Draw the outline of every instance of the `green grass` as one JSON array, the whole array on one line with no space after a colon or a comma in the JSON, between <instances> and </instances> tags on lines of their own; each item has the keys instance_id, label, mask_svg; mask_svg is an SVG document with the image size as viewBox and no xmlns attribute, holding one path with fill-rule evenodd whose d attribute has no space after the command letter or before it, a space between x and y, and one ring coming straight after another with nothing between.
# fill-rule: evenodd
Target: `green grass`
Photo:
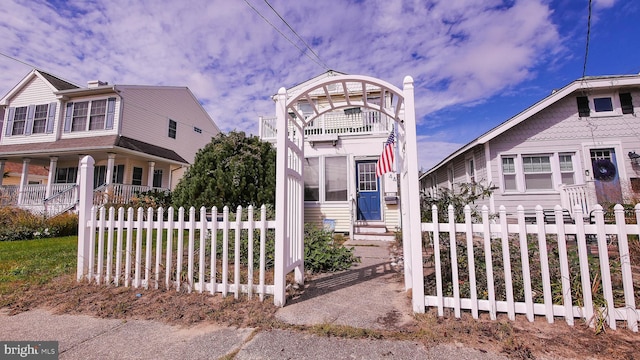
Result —
<instances>
[{"instance_id":1,"label":"green grass","mask_svg":"<svg viewBox=\"0 0 640 360\"><path fill-rule=\"evenodd\" d=\"M0 242L0 296L12 293L24 287L43 284L58 276L75 272L77 257L77 236L69 236L54 238Z\"/></svg>"}]
</instances>

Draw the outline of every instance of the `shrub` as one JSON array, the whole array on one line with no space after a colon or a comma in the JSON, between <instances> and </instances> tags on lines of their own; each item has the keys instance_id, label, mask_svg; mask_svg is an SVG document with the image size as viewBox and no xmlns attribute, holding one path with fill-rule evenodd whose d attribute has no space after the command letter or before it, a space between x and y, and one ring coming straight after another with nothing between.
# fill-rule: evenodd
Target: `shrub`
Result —
<instances>
[{"instance_id":1,"label":"shrub","mask_svg":"<svg viewBox=\"0 0 640 360\"><path fill-rule=\"evenodd\" d=\"M47 218L16 207L0 207L0 241L27 240L37 238L46 238L60 236L76 235L78 227L78 217L76 214L66 213L51 218Z\"/></svg>"},{"instance_id":2,"label":"shrub","mask_svg":"<svg viewBox=\"0 0 640 360\"><path fill-rule=\"evenodd\" d=\"M312 224L305 224L304 235L304 248L305 266L306 270L313 273L328 272L332 272L349 269L355 263L359 262L358 258L354 256L354 249L338 245L333 241L332 233Z\"/></svg>"},{"instance_id":3,"label":"shrub","mask_svg":"<svg viewBox=\"0 0 640 360\"><path fill-rule=\"evenodd\" d=\"M457 191L444 188L439 188L436 196L424 190L421 194L421 217L422 221L430 222L433 218L432 213L432 206L436 204L438 211L438 218L440 222L448 221L448 206L453 204L455 220L458 223L464 223L464 205L471 205L471 214L473 219L480 219L481 215L477 208L474 204L476 200L484 199L490 196L496 188L490 184L486 186L479 183L466 183L456 184Z\"/></svg>"}]
</instances>

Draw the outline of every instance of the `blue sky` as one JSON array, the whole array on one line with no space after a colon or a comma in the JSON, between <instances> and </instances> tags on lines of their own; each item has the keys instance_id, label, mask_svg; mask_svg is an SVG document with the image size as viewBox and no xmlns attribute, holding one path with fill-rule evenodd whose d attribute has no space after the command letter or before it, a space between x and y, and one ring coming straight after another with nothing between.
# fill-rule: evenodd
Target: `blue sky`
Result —
<instances>
[{"instance_id":1,"label":"blue sky","mask_svg":"<svg viewBox=\"0 0 640 360\"><path fill-rule=\"evenodd\" d=\"M114 84L133 84L189 86L221 129L227 131L235 129L257 134L259 115L274 115L274 106L270 98L281 86L290 87L330 69L352 74L375 76L401 87L405 75L414 77L420 167L426 170L451 152L582 75L587 31L588 0L432 0L428 1L374 0L363 1L211 0L170 1L159 0L29 1L4 0L0 12L0 52L82 86L89 80L99 79ZM593 0L590 39L586 75L632 74L640 72L640 3L630 0ZM0 94L5 95L32 67L0 55ZM302 42L271 9L270 4L301 37ZM309 43L319 60L304 45Z\"/></svg>"}]
</instances>

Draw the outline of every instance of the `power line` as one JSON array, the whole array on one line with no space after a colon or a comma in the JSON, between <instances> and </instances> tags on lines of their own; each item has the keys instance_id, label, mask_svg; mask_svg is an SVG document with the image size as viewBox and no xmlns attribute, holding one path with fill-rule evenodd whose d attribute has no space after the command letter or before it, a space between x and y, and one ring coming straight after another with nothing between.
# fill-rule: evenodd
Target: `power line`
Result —
<instances>
[{"instance_id":1,"label":"power line","mask_svg":"<svg viewBox=\"0 0 640 360\"><path fill-rule=\"evenodd\" d=\"M592 0L589 0L588 7L588 14L587 31L586 40L585 53L583 67L582 78L584 78L586 74L587 61L588 57L589 46L590 36L591 25L592 7Z\"/></svg>"},{"instance_id":2,"label":"power line","mask_svg":"<svg viewBox=\"0 0 640 360\"><path fill-rule=\"evenodd\" d=\"M302 49L290 39L280 30L260 13L255 7L250 4L248 0L244 0L247 5L255 12L266 22L272 27L283 37L288 41L295 47L304 55L306 56L316 64L324 69L328 70L326 66L321 63L317 60L312 57L306 52Z\"/></svg>"},{"instance_id":3,"label":"power line","mask_svg":"<svg viewBox=\"0 0 640 360\"><path fill-rule=\"evenodd\" d=\"M326 64L318 55L306 42L290 25L273 7L268 1L269 0L264 0L264 1L269 7L287 26L302 42L311 52L322 64L326 70L330 70L330 69Z\"/></svg>"}]
</instances>

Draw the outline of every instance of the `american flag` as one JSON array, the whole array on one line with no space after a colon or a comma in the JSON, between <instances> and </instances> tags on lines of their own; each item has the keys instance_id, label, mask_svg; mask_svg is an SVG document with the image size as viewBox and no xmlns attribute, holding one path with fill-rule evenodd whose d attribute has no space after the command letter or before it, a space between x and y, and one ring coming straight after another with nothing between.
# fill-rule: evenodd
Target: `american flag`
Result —
<instances>
[{"instance_id":1,"label":"american flag","mask_svg":"<svg viewBox=\"0 0 640 360\"><path fill-rule=\"evenodd\" d=\"M392 170L394 159L395 132L396 131L392 130L385 144L383 151L380 156L377 163L376 172L377 178L388 172L391 172Z\"/></svg>"}]
</instances>

